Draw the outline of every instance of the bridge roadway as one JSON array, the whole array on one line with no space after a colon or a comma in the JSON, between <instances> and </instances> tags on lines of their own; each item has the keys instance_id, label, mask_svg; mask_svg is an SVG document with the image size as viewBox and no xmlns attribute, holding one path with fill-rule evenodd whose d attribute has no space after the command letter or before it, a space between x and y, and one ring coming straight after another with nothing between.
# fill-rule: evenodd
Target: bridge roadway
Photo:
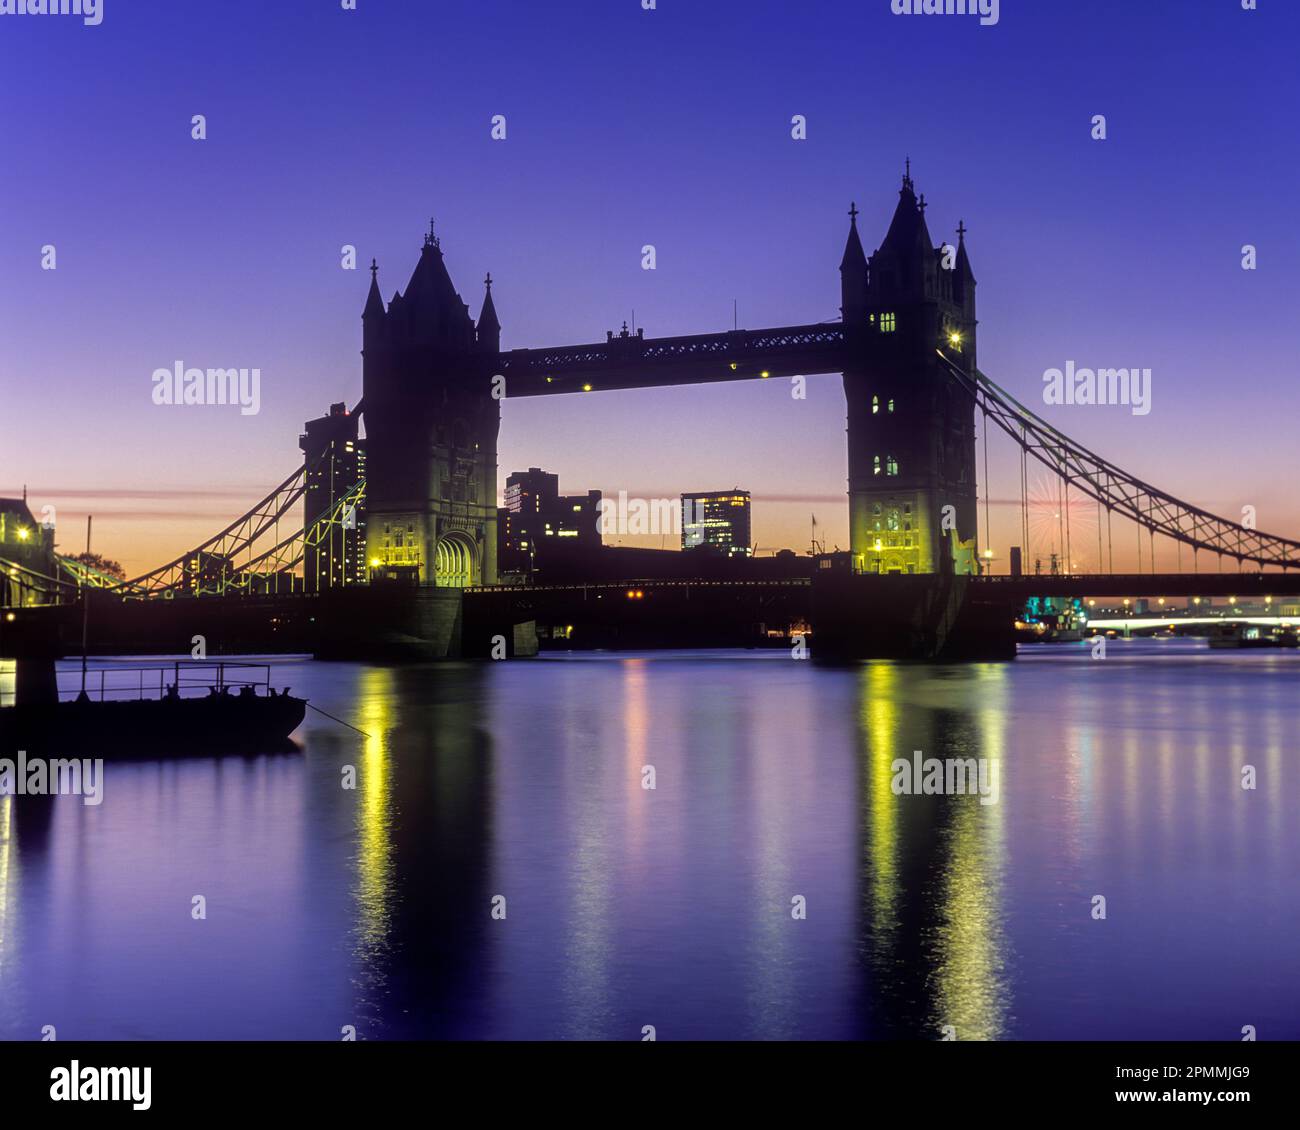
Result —
<instances>
[{"instance_id":1,"label":"bridge roadway","mask_svg":"<svg viewBox=\"0 0 1300 1130\"><path fill-rule=\"evenodd\" d=\"M581 625L572 638L574 646L745 646L762 640L767 630L780 631L813 620L813 577L756 580L656 578L531 586L494 586L466 589L464 615L466 627L535 620L549 626ZM195 635L204 635L209 654L314 652L318 617L329 615L329 601L312 594L139 599L94 592L89 623L90 654L189 654ZM1085 598L1232 597L1249 604L1300 596L1300 573L1241 573L994 576L970 579L972 595L984 606L1003 607L1010 622L1031 597ZM80 650L81 620L79 605L67 604L6 610L0 616L0 656L12 657L38 653L75 654ZM864 576L867 594L876 587Z\"/></svg>"},{"instance_id":2,"label":"bridge roadway","mask_svg":"<svg viewBox=\"0 0 1300 1130\"><path fill-rule=\"evenodd\" d=\"M814 324L666 338L646 339L639 334L611 335L605 343L507 351L496 356L496 371L506 378L506 396L514 397L772 378L843 372L849 357L848 339L842 322Z\"/></svg>"}]
</instances>

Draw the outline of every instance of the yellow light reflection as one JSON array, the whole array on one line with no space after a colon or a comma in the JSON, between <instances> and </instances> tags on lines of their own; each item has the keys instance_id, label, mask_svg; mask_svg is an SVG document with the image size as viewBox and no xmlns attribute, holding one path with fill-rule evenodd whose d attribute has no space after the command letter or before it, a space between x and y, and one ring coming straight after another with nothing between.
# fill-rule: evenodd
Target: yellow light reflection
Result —
<instances>
[{"instance_id":1,"label":"yellow light reflection","mask_svg":"<svg viewBox=\"0 0 1300 1130\"><path fill-rule=\"evenodd\" d=\"M862 706L860 719L866 748L864 827L867 858L864 862L873 922L873 936L877 949L891 949L898 924L898 800L891 791L892 763L899 745L898 666L886 660L868 663L862 670Z\"/></svg>"},{"instance_id":2,"label":"yellow light reflection","mask_svg":"<svg viewBox=\"0 0 1300 1130\"><path fill-rule=\"evenodd\" d=\"M935 1006L935 1026L953 1025L959 1040L996 1040L1004 1036L1008 1004L1005 970L1007 945L1003 925L1003 868L1005 849L1003 806L1006 801L1003 781L1006 715L1005 702L1007 671L1004 666L989 664L976 668L974 693L983 706L974 712L978 742L971 755L988 759L998 801L984 806L973 796L944 798L952 818L946 841L940 927L938 931Z\"/></svg>"},{"instance_id":3,"label":"yellow light reflection","mask_svg":"<svg viewBox=\"0 0 1300 1130\"><path fill-rule=\"evenodd\" d=\"M370 965L386 946L391 920L393 897L393 867L391 773L387 739L395 723L392 712L395 693L392 670L384 668L369 668L362 673L359 687L361 698L359 728L365 732L358 775L357 840L358 958Z\"/></svg>"}]
</instances>

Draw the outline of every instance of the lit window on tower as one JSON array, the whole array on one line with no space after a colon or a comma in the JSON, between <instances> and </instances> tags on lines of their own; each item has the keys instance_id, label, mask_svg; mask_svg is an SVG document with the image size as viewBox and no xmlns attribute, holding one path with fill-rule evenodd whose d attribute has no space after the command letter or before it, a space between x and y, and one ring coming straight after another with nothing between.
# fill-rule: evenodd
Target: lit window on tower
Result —
<instances>
[{"instance_id":1,"label":"lit window on tower","mask_svg":"<svg viewBox=\"0 0 1300 1130\"><path fill-rule=\"evenodd\" d=\"M891 333L896 331L896 314L892 312L880 314L880 333Z\"/></svg>"},{"instance_id":2,"label":"lit window on tower","mask_svg":"<svg viewBox=\"0 0 1300 1130\"><path fill-rule=\"evenodd\" d=\"M886 473L890 476L897 476L899 473L899 466L897 460L892 456L888 456Z\"/></svg>"},{"instance_id":3,"label":"lit window on tower","mask_svg":"<svg viewBox=\"0 0 1300 1130\"><path fill-rule=\"evenodd\" d=\"M881 460L879 455L873 456L873 472L876 476L881 474Z\"/></svg>"},{"instance_id":4,"label":"lit window on tower","mask_svg":"<svg viewBox=\"0 0 1300 1130\"><path fill-rule=\"evenodd\" d=\"M872 414L878 414L880 409L879 398L878 396L873 396L872 401Z\"/></svg>"}]
</instances>

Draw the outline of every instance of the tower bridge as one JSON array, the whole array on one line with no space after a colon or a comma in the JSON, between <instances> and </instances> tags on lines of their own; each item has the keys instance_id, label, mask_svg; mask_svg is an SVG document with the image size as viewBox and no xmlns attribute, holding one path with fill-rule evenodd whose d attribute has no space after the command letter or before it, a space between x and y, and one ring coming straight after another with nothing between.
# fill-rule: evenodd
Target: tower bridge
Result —
<instances>
[{"instance_id":1,"label":"tower bridge","mask_svg":"<svg viewBox=\"0 0 1300 1130\"><path fill-rule=\"evenodd\" d=\"M1015 653L1010 628L1027 595L1135 594L1130 576L991 578L981 575L975 421L1004 431L1021 450L1023 501L1027 460L1043 463L1069 492L1095 499L1100 514L1132 523L1153 542L1157 535L1189 549L1194 574L1141 574L1151 594L1212 593L1222 583L1199 571L1199 553L1261 571L1232 585L1246 593L1250 584L1279 595L1299 591L1300 542L1246 528L1160 491L1071 440L1005 392L977 367L976 284L962 224L955 244L934 244L908 168L885 236L868 257L853 207L840 269L841 318L832 322L654 339L624 329L599 343L505 350L489 274L477 320L456 289L432 229L404 290L383 301L376 262L362 316L363 397L350 418L331 419L304 437L305 464L247 513L198 547L144 575L121 583L51 553L48 561L1 552L0 651L33 634L19 622L37 619L35 604L69 604L93 590L127 610L109 619L165 625L172 615L142 610L147 603L237 600L255 638L257 616L266 616L265 642L310 639L319 653L439 656L481 652L485 632L526 648L519 625L548 605L573 608L573 594L497 590L497 453L501 400L840 372L845 393L851 550L840 558L812 562L801 586L748 589L757 613L775 607L809 617L820 643L848 656L1005 657ZM351 482L334 485L336 451L320 437L331 434L352 454L360 415L366 423L364 474L355 460ZM619 607L619 619L666 607L666 597ZM743 610L746 589L732 586L726 600ZM698 584L694 616L709 589Z\"/></svg>"}]
</instances>

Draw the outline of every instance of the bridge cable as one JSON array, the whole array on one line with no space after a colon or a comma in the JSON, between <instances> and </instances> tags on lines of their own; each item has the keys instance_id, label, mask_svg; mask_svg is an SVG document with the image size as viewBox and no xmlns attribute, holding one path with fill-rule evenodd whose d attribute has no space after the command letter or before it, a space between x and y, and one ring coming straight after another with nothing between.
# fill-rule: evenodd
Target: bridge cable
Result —
<instances>
[{"instance_id":1,"label":"bridge cable","mask_svg":"<svg viewBox=\"0 0 1300 1130\"><path fill-rule=\"evenodd\" d=\"M990 516L990 495L991 487L988 468L988 428L989 424L987 408L985 406L982 432L984 461L984 487L986 548L991 552L992 548L992 538Z\"/></svg>"},{"instance_id":2,"label":"bridge cable","mask_svg":"<svg viewBox=\"0 0 1300 1130\"><path fill-rule=\"evenodd\" d=\"M1101 507L1099 499L1098 502L1097 510L1098 536L1098 559L1097 572L1100 573L1101 569L1102 554L1101 535Z\"/></svg>"}]
</instances>

